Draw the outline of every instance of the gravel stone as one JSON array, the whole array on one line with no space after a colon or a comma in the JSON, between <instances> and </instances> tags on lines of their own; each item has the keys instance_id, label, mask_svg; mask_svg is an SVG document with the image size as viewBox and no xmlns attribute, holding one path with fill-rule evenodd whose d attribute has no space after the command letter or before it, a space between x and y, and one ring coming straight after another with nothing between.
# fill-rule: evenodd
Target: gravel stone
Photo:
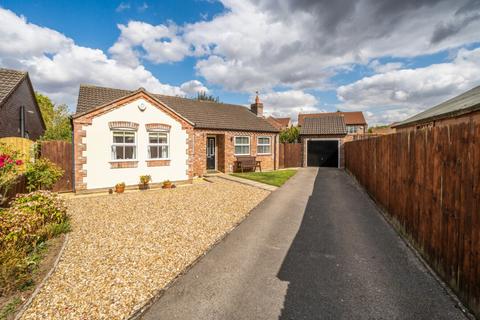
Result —
<instances>
[{"instance_id":1,"label":"gravel stone","mask_svg":"<svg viewBox=\"0 0 480 320\"><path fill-rule=\"evenodd\" d=\"M156 190L90 197L72 197L67 200L73 230L56 271L50 278L24 314L22 319L125 319L150 299L226 233L230 231L261 201L268 195L268 191L221 179L212 179L213 183L195 184L168 190Z\"/></svg>"}]
</instances>

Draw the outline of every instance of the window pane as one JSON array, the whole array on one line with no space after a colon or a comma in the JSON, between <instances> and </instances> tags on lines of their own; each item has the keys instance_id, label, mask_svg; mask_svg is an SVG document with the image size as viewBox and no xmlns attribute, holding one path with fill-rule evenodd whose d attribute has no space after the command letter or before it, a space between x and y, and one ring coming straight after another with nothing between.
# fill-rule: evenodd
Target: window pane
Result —
<instances>
[{"instance_id":1,"label":"window pane","mask_svg":"<svg viewBox=\"0 0 480 320\"><path fill-rule=\"evenodd\" d=\"M164 133L160 133L158 136L159 143L163 144L167 144L167 134Z\"/></svg>"},{"instance_id":2,"label":"window pane","mask_svg":"<svg viewBox=\"0 0 480 320\"><path fill-rule=\"evenodd\" d=\"M124 141L123 134L121 133L114 133L113 138L113 142L116 143L123 143Z\"/></svg>"},{"instance_id":3,"label":"window pane","mask_svg":"<svg viewBox=\"0 0 480 320\"><path fill-rule=\"evenodd\" d=\"M125 156L124 159L135 159L135 147L133 146L125 146L124 148L124 152Z\"/></svg>"},{"instance_id":4,"label":"window pane","mask_svg":"<svg viewBox=\"0 0 480 320\"><path fill-rule=\"evenodd\" d=\"M261 137L258 139L258 143L261 144L268 144L269 146L270 142L270 139L267 137Z\"/></svg>"},{"instance_id":5,"label":"window pane","mask_svg":"<svg viewBox=\"0 0 480 320\"><path fill-rule=\"evenodd\" d=\"M113 155L113 159L117 160L118 159L124 159L123 156L123 146L114 146L112 147Z\"/></svg>"},{"instance_id":6,"label":"window pane","mask_svg":"<svg viewBox=\"0 0 480 320\"><path fill-rule=\"evenodd\" d=\"M235 144L249 144L249 138L247 137L236 137L235 140Z\"/></svg>"},{"instance_id":7,"label":"window pane","mask_svg":"<svg viewBox=\"0 0 480 320\"><path fill-rule=\"evenodd\" d=\"M269 154L270 152L270 146L258 146L257 152L260 154Z\"/></svg>"},{"instance_id":8,"label":"window pane","mask_svg":"<svg viewBox=\"0 0 480 320\"><path fill-rule=\"evenodd\" d=\"M149 136L149 143L153 144L158 143L158 135L155 133L150 133Z\"/></svg>"},{"instance_id":9,"label":"window pane","mask_svg":"<svg viewBox=\"0 0 480 320\"><path fill-rule=\"evenodd\" d=\"M131 134L126 134L125 137L125 143L135 143L135 137L133 133Z\"/></svg>"},{"instance_id":10,"label":"window pane","mask_svg":"<svg viewBox=\"0 0 480 320\"><path fill-rule=\"evenodd\" d=\"M251 153L249 151L249 146L235 146L235 154L247 154Z\"/></svg>"},{"instance_id":11,"label":"window pane","mask_svg":"<svg viewBox=\"0 0 480 320\"><path fill-rule=\"evenodd\" d=\"M162 146L160 147L159 148L159 158L168 158L168 146Z\"/></svg>"},{"instance_id":12,"label":"window pane","mask_svg":"<svg viewBox=\"0 0 480 320\"><path fill-rule=\"evenodd\" d=\"M158 147L156 146L150 146L149 149L149 157L152 159L158 158Z\"/></svg>"}]
</instances>

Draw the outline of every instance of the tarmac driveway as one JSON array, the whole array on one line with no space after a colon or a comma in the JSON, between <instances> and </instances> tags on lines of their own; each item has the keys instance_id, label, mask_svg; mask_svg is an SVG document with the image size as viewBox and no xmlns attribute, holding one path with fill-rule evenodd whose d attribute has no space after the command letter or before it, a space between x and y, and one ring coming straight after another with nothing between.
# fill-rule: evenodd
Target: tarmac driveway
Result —
<instances>
[{"instance_id":1,"label":"tarmac driveway","mask_svg":"<svg viewBox=\"0 0 480 320\"><path fill-rule=\"evenodd\" d=\"M245 221L179 280L148 310L143 319L465 319L453 300L385 221L368 197L345 172L337 169L323 169L307 168L301 170L289 181L260 204Z\"/></svg>"}]
</instances>

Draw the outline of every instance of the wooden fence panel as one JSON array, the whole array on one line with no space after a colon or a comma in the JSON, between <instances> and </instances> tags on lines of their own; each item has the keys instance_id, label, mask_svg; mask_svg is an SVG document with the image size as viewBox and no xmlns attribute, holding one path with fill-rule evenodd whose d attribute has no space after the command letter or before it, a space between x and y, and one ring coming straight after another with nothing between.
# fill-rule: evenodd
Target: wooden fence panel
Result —
<instances>
[{"instance_id":1,"label":"wooden fence panel","mask_svg":"<svg viewBox=\"0 0 480 320\"><path fill-rule=\"evenodd\" d=\"M458 295L476 314L480 316L480 124L471 122L448 126L428 128L411 132L402 132L370 139L353 141L345 144L345 166L365 188L370 194L387 212L394 226L406 235L432 267L452 288Z\"/></svg>"},{"instance_id":2,"label":"wooden fence panel","mask_svg":"<svg viewBox=\"0 0 480 320\"><path fill-rule=\"evenodd\" d=\"M279 157L279 163L280 161L279 168L299 167L303 166L302 165L302 143L281 143L280 145L279 152L280 156Z\"/></svg>"},{"instance_id":3,"label":"wooden fence panel","mask_svg":"<svg viewBox=\"0 0 480 320\"><path fill-rule=\"evenodd\" d=\"M56 164L64 170L64 174L60 180L53 186L53 191L62 192L73 191L73 156L72 143L65 141L42 141L40 147L40 157L48 159Z\"/></svg>"}]
</instances>

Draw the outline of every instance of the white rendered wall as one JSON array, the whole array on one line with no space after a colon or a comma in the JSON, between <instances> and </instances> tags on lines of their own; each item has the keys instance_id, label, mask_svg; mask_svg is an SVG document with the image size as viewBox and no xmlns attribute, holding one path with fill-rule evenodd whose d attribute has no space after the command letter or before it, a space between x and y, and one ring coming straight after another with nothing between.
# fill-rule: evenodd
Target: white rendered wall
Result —
<instances>
[{"instance_id":1,"label":"white rendered wall","mask_svg":"<svg viewBox=\"0 0 480 320\"><path fill-rule=\"evenodd\" d=\"M87 162L83 167L87 172L87 176L84 180L88 189L112 187L117 183L123 182L129 185L139 184L139 175L151 175L153 183L159 183L165 180L177 181L188 179L187 171L188 167L187 162L187 134L178 121L143 99L139 99L121 107L94 118L91 125L85 126L86 134L84 140L86 147L84 154L87 158ZM125 121L134 122L140 124L136 133L137 156L138 166L134 168L118 168L112 169L110 162L114 161L111 154L112 136L112 131L109 127L110 121ZM147 167L148 153L148 133L145 127L146 123L161 123L170 125L169 155L170 166ZM142 103L146 106L145 111L141 112L137 106Z\"/></svg>"}]
</instances>

